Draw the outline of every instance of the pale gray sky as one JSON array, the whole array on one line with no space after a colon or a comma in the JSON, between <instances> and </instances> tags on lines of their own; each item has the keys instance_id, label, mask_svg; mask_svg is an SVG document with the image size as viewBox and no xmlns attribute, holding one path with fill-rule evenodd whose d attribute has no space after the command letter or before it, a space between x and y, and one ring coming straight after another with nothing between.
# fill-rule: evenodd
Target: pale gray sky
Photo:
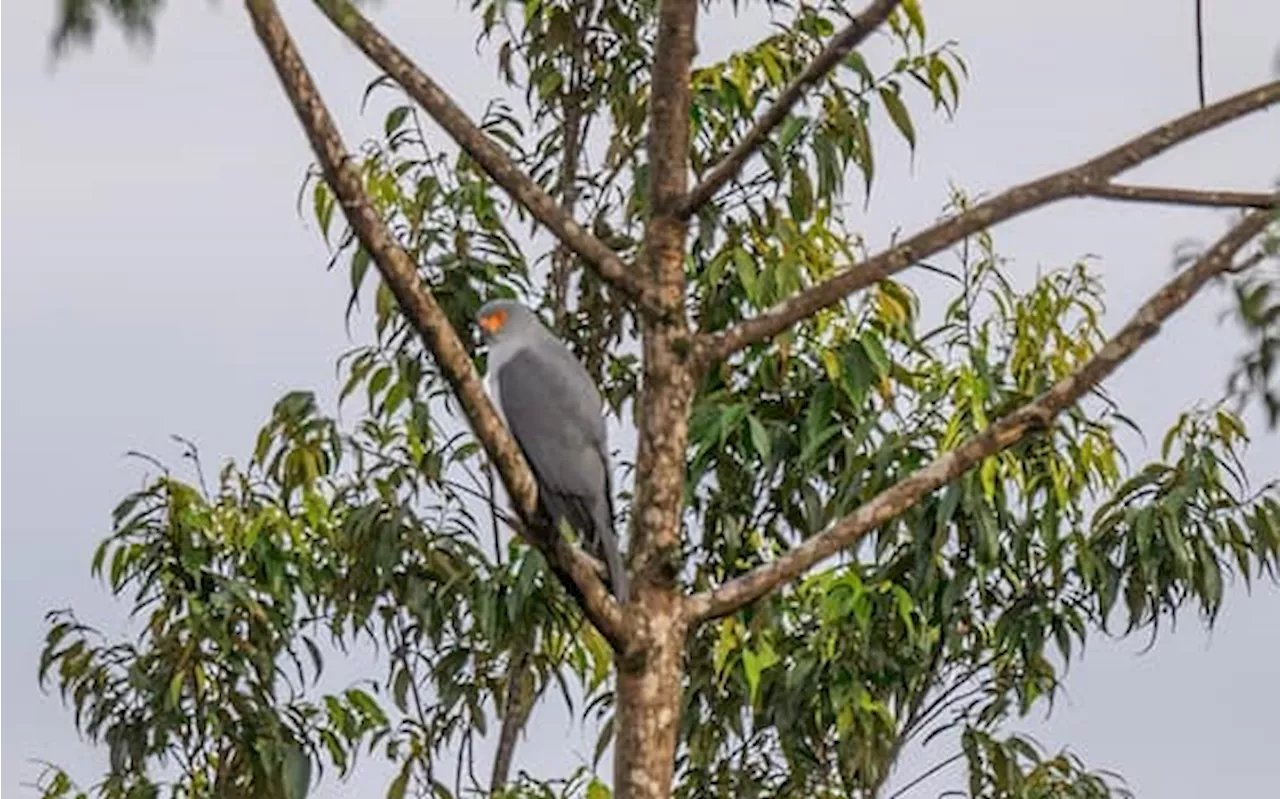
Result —
<instances>
[{"instance_id":1,"label":"pale gray sky","mask_svg":"<svg viewBox=\"0 0 1280 799\"><path fill-rule=\"evenodd\" d=\"M34 676L46 608L74 605L89 620L116 621L119 610L87 573L93 547L108 530L110 507L141 478L140 466L121 457L130 448L176 458L171 432L196 440L210 464L249 452L252 436L281 392L301 386L334 397L334 359L350 343L342 327L346 275L324 273L325 251L294 213L294 195L310 154L238 3L171 2L150 57L131 52L108 30L92 54L76 56L52 74L45 69L52 3L8 2L3 8L4 229L3 362L10 392L4 395L3 574L3 790L35 776L29 757L59 760L81 777L96 777L101 758L77 742L69 714L36 690ZM1066 3L954 0L924 4L934 38L956 38L973 72L954 124L917 117L921 143L913 164L889 135L878 155L879 176L865 227L874 245L936 218L950 180L972 192L991 191L1071 163L1192 107L1195 102L1190 2L1092 0ZM1136 654L1145 639L1113 643L1096 640L1067 681L1068 697L1036 732L1046 745L1069 744L1092 765L1122 772L1143 798L1269 797L1280 782L1280 591L1265 585L1251 596L1232 591L1216 632L1207 636L1190 615L1148 655ZM1106 277L1112 326L1168 275L1172 246L1190 236L1206 241L1224 230L1222 213L1075 201L998 228L998 247L1029 273L1096 253ZM1236 341L1215 321L1227 298L1214 292L1198 300L1108 385L1149 433L1161 431L1188 403L1219 394ZM1273 109L1190 145L1134 173L1134 179L1216 187L1265 188L1280 174L1280 113ZM391 2L377 12L385 27L474 113L496 88L491 65L477 60L466 4ZM1275 76L1280 40L1280 5L1268 0L1217 0L1207 4L1208 88L1213 99ZM359 94L374 72L303 2L290 2L285 11L350 143L380 124L380 114L358 117ZM576 733L567 739L549 716L524 747L520 762L543 774L574 764L591 746ZM710 57L757 37L761 26L738 22L703 26L702 51ZM1278 439L1261 436L1247 459L1259 479L1280 474Z\"/></svg>"}]
</instances>

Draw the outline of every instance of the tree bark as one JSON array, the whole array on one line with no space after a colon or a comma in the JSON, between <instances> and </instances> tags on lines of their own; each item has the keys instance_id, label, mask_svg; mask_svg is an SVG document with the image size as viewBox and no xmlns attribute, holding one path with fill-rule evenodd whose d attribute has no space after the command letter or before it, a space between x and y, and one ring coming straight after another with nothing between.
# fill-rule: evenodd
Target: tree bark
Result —
<instances>
[{"instance_id":1,"label":"tree bark","mask_svg":"<svg viewBox=\"0 0 1280 799\"><path fill-rule=\"evenodd\" d=\"M647 272L641 279L657 288L663 313L641 319L644 371L638 429L637 474L631 547L634 600L624 609L637 643L618 660L618 699L615 711L615 796L621 799L665 799L671 795L682 689L687 618L677 578L680 568L687 426L694 382L689 362L689 332L685 309L684 264L687 224L676 211L687 190L690 135L691 65L696 46L695 31L697 0L667 0L661 4L651 86L648 135L650 215L640 264Z\"/></svg>"},{"instance_id":2,"label":"tree bark","mask_svg":"<svg viewBox=\"0 0 1280 799\"><path fill-rule=\"evenodd\" d=\"M673 590L648 591L640 615L642 650L619 659L617 677L617 702L615 708L615 798L620 799L666 799L671 796L683 684L685 647L688 623L683 611L684 599Z\"/></svg>"},{"instance_id":3,"label":"tree bark","mask_svg":"<svg viewBox=\"0 0 1280 799\"><path fill-rule=\"evenodd\" d=\"M533 642L529 641L513 654L508 667L507 685L504 692L501 710L502 722L490 780L490 793L503 789L507 785L517 745L539 693L535 684L535 677L530 660L530 652Z\"/></svg>"}]
</instances>

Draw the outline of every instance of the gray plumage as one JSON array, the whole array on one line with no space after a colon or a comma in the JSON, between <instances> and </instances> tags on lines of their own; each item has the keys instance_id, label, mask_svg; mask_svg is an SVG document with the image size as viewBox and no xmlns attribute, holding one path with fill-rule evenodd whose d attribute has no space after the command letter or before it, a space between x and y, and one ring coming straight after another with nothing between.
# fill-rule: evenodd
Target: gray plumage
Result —
<instances>
[{"instance_id":1,"label":"gray plumage","mask_svg":"<svg viewBox=\"0 0 1280 799\"><path fill-rule=\"evenodd\" d=\"M488 346L488 386L507 425L533 471L539 490L539 501L556 528L564 520L579 533L585 548L605 563L616 596L621 603L628 600L627 580L613 523L612 489L603 401L585 369L564 344L547 330L531 310L513 301L497 300L485 304L476 315Z\"/></svg>"}]
</instances>

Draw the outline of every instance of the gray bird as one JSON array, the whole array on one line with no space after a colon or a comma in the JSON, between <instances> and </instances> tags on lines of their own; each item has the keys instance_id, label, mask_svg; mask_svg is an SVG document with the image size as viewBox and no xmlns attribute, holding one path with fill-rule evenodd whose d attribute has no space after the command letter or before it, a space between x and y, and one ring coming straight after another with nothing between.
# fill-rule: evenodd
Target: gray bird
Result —
<instances>
[{"instance_id":1,"label":"gray bird","mask_svg":"<svg viewBox=\"0 0 1280 799\"><path fill-rule=\"evenodd\" d=\"M613 524L611 476L602 400L588 373L567 347L546 328L532 311L515 301L497 300L485 304L476 316L488 347L488 388L509 429L530 466L538 486L539 501L557 530L563 519L580 535L585 548L605 563L617 601L626 603L629 589Z\"/></svg>"}]
</instances>

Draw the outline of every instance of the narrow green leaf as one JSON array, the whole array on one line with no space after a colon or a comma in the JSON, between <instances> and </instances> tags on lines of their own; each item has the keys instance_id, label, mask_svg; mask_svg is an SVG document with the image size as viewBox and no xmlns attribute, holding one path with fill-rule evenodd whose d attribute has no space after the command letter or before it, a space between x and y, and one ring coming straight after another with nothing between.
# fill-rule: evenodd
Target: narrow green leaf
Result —
<instances>
[{"instance_id":1,"label":"narrow green leaf","mask_svg":"<svg viewBox=\"0 0 1280 799\"><path fill-rule=\"evenodd\" d=\"M762 663L760 657L752 650L745 647L742 651L742 660L744 673L748 686L750 701L754 704L758 697L759 683L762 670Z\"/></svg>"},{"instance_id":2,"label":"narrow green leaf","mask_svg":"<svg viewBox=\"0 0 1280 799\"><path fill-rule=\"evenodd\" d=\"M400 771L390 785L386 795L387 799L404 799L406 794L412 766L415 761L411 758L406 758L402 766Z\"/></svg>"},{"instance_id":3,"label":"narrow green leaf","mask_svg":"<svg viewBox=\"0 0 1280 799\"><path fill-rule=\"evenodd\" d=\"M767 463L770 461L771 451L771 443L769 435L762 423L753 413L747 417L752 443L761 460Z\"/></svg>"},{"instance_id":4,"label":"narrow green leaf","mask_svg":"<svg viewBox=\"0 0 1280 799\"><path fill-rule=\"evenodd\" d=\"M913 152L916 144L916 134L908 111L895 87L883 87L879 88L879 94L887 112L896 127L907 141Z\"/></svg>"},{"instance_id":5,"label":"narrow green leaf","mask_svg":"<svg viewBox=\"0 0 1280 799\"><path fill-rule=\"evenodd\" d=\"M393 699L398 709L402 712L407 713L408 711L407 699L411 678L408 670L404 668L400 668L396 673L393 682Z\"/></svg>"},{"instance_id":6,"label":"narrow green leaf","mask_svg":"<svg viewBox=\"0 0 1280 799\"><path fill-rule=\"evenodd\" d=\"M285 799L305 799L310 783L310 761L301 747L295 743L285 745L283 758L281 778Z\"/></svg>"},{"instance_id":7,"label":"narrow green leaf","mask_svg":"<svg viewBox=\"0 0 1280 799\"><path fill-rule=\"evenodd\" d=\"M759 274L754 258L747 250L740 247L733 250L733 257L736 273L746 293L748 299L757 304L759 299L759 284L758 280Z\"/></svg>"},{"instance_id":8,"label":"narrow green leaf","mask_svg":"<svg viewBox=\"0 0 1280 799\"><path fill-rule=\"evenodd\" d=\"M878 334L871 330L865 330L859 340L863 347L878 376L888 375L891 370L891 362Z\"/></svg>"},{"instance_id":9,"label":"narrow green leaf","mask_svg":"<svg viewBox=\"0 0 1280 799\"><path fill-rule=\"evenodd\" d=\"M807 117L797 116L788 116L780 126L778 138L778 149L783 152L787 151L801 134L804 130L808 122Z\"/></svg>"},{"instance_id":10,"label":"narrow green leaf","mask_svg":"<svg viewBox=\"0 0 1280 799\"><path fill-rule=\"evenodd\" d=\"M401 127L411 110L409 106L402 105L394 108L389 112L384 122L384 132L389 138Z\"/></svg>"}]
</instances>

